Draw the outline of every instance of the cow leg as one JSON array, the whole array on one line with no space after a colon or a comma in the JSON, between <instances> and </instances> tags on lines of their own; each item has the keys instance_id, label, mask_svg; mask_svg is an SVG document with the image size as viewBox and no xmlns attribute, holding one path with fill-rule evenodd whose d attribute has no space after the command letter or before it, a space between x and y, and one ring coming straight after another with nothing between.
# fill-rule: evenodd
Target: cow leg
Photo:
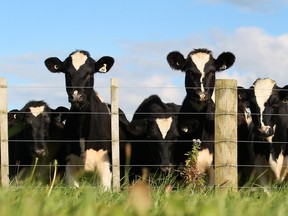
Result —
<instances>
[{"instance_id":1,"label":"cow leg","mask_svg":"<svg viewBox=\"0 0 288 216\"><path fill-rule=\"evenodd\" d=\"M90 171L95 172L99 175L101 182L102 185L105 190L107 190L111 189L111 178L110 165L109 158L107 150L102 150L96 151L92 149L88 149L90 150L86 150L85 159L85 165L84 167L85 171Z\"/></svg>"},{"instance_id":2,"label":"cow leg","mask_svg":"<svg viewBox=\"0 0 288 216\"><path fill-rule=\"evenodd\" d=\"M100 151L102 150L98 151L98 159L100 160L97 160L97 169L99 173L101 179L102 185L103 186L105 190L107 190L111 189L111 185L112 177L110 169L110 163L108 153L108 151Z\"/></svg>"},{"instance_id":3,"label":"cow leg","mask_svg":"<svg viewBox=\"0 0 288 216\"><path fill-rule=\"evenodd\" d=\"M287 172L287 164L288 157L283 155L283 154L282 150L275 162L273 159L272 153L271 155L270 153L269 159L269 163L271 168L275 175L276 179L277 182L282 183L286 176Z\"/></svg>"},{"instance_id":4,"label":"cow leg","mask_svg":"<svg viewBox=\"0 0 288 216\"><path fill-rule=\"evenodd\" d=\"M109 160L107 161L102 161L97 163L97 169L99 173L101 180L101 182L105 190L107 190L111 189L111 184L112 176L110 170L110 164Z\"/></svg>"},{"instance_id":5,"label":"cow leg","mask_svg":"<svg viewBox=\"0 0 288 216\"><path fill-rule=\"evenodd\" d=\"M272 181L270 173L271 173L268 162L265 158L265 156L261 155L257 155L255 159L255 164L254 162L255 168L255 170L256 178L259 179L260 184L263 186L267 185L268 184ZM269 167L266 167L267 166Z\"/></svg>"},{"instance_id":6,"label":"cow leg","mask_svg":"<svg viewBox=\"0 0 288 216\"><path fill-rule=\"evenodd\" d=\"M211 167L213 160L213 154L210 153L208 149L202 149L204 150L199 150L197 158L197 169L199 173L199 174L203 174L203 173L207 172L207 170Z\"/></svg>"},{"instance_id":7,"label":"cow leg","mask_svg":"<svg viewBox=\"0 0 288 216\"><path fill-rule=\"evenodd\" d=\"M82 169L83 171L83 167L80 165L83 165L83 158L73 154L72 153L69 157L68 155L68 161L66 166L65 175L65 180L68 185L73 186L76 188L79 188L79 185L78 178L81 172Z\"/></svg>"}]
</instances>

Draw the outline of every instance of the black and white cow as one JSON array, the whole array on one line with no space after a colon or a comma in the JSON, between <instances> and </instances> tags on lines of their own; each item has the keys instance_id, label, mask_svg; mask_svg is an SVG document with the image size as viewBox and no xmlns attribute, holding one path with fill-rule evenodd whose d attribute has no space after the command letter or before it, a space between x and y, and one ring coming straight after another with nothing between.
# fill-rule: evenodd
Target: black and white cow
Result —
<instances>
[{"instance_id":1,"label":"black and white cow","mask_svg":"<svg viewBox=\"0 0 288 216\"><path fill-rule=\"evenodd\" d=\"M163 102L158 95L151 95L142 102L136 110L132 119L127 128L131 136L130 138L132 147L131 162L131 167L130 171L132 180L133 180L142 174L142 168L148 168L149 172L155 174L156 173L168 173L168 172L173 164L175 143L178 138L177 120L177 116L180 106L173 103L163 103Z\"/></svg>"},{"instance_id":2,"label":"black and white cow","mask_svg":"<svg viewBox=\"0 0 288 216\"><path fill-rule=\"evenodd\" d=\"M94 84L94 74L98 72L103 73L108 72L114 63L114 58L105 56L96 61L90 55L87 51L77 50L69 55L63 62L58 57L52 57L45 60L45 64L49 71L54 72L61 72L65 73L66 89L68 95L68 99L71 104L70 112L72 112L67 119L65 128L66 138L72 142L68 144L69 150L67 159L66 176L66 181L78 188L79 184L78 179L81 174L86 171L96 172L100 177L102 185L105 189L110 189L111 185L111 174L110 170L111 158L111 120L110 111L107 105L102 101L93 88ZM123 139L122 133L119 139Z\"/></svg>"},{"instance_id":3,"label":"black and white cow","mask_svg":"<svg viewBox=\"0 0 288 216\"><path fill-rule=\"evenodd\" d=\"M260 183L265 184L272 180L276 180L278 182L283 182L287 175L288 155L288 144L287 146L288 138L288 106L285 99L288 97L287 86L282 88L277 86L276 82L269 78L260 78L255 81L253 85L249 90L249 97L250 107L252 115L252 119L254 127L251 139L253 141L253 145L255 161L255 168L257 176L262 176L260 179ZM269 173L269 168L267 172L267 167L270 167L274 174L273 179Z\"/></svg>"},{"instance_id":4,"label":"black and white cow","mask_svg":"<svg viewBox=\"0 0 288 216\"><path fill-rule=\"evenodd\" d=\"M238 85L238 108L237 113L238 111L237 120L237 136L238 134L237 141L238 139L237 148L238 156L237 160L238 164L238 177L239 175L238 186L242 186L247 183L250 179L253 170L254 156L253 152L253 148L249 140L253 126L252 120L249 100L247 92L248 90Z\"/></svg>"},{"instance_id":5,"label":"black and white cow","mask_svg":"<svg viewBox=\"0 0 288 216\"><path fill-rule=\"evenodd\" d=\"M64 146L59 140L63 139L63 132L65 117L65 113L69 111L66 107L59 107L55 110L49 107L47 103L43 101L30 101L20 110L13 109L8 113L9 135L9 157L10 173L11 179L15 177L22 180L21 176L28 176L31 166L34 165L36 158L38 158L37 168L35 174L36 178L44 182L48 182L50 180L49 169L50 171L49 165L53 164L54 160L57 160L59 167L59 173L65 173L61 171L65 163L64 157L65 151Z\"/></svg>"},{"instance_id":6,"label":"black and white cow","mask_svg":"<svg viewBox=\"0 0 288 216\"><path fill-rule=\"evenodd\" d=\"M214 119L215 105L211 98L212 96L215 84L215 72L226 70L234 64L235 56L229 52L224 52L215 59L214 58L211 51L206 49L195 49L188 54L186 59L180 52L176 51L172 52L167 55L167 60L172 69L179 70L185 72L185 85L187 94L182 104L178 117L178 127L181 142L175 147L175 162L180 165L185 163L186 158L185 153L191 150L193 139L200 139L201 141L197 162L197 168L200 174L205 172L212 166L214 148L213 144L214 136Z\"/></svg>"}]
</instances>

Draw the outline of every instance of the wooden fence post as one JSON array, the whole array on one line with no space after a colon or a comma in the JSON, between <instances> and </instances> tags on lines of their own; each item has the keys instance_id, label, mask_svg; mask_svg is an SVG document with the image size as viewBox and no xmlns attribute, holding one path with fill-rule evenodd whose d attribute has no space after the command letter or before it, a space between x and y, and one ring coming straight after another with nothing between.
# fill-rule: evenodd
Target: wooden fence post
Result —
<instances>
[{"instance_id":1,"label":"wooden fence post","mask_svg":"<svg viewBox=\"0 0 288 216\"><path fill-rule=\"evenodd\" d=\"M1 182L3 187L9 187L9 166L8 145L8 128L7 107L7 83L5 78L0 78L0 132L1 144L0 148L1 152Z\"/></svg>"},{"instance_id":2,"label":"wooden fence post","mask_svg":"<svg viewBox=\"0 0 288 216\"><path fill-rule=\"evenodd\" d=\"M221 80L216 80L215 91L215 101L216 105L215 118L215 183L216 187L223 188L232 189L236 191L238 190L238 182L237 159L237 108L238 104L237 95L237 80L223 80L219 79Z\"/></svg>"},{"instance_id":3,"label":"wooden fence post","mask_svg":"<svg viewBox=\"0 0 288 216\"><path fill-rule=\"evenodd\" d=\"M119 115L118 94L118 80L112 77L111 82L111 124L112 152L112 175L113 189L117 191L120 190L120 159L119 144L120 146L119 137Z\"/></svg>"}]
</instances>

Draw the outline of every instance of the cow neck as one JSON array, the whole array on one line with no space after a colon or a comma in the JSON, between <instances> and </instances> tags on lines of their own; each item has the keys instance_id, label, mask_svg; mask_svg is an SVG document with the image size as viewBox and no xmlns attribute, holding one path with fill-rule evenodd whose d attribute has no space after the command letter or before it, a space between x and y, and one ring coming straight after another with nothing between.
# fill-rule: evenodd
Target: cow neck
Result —
<instances>
[{"instance_id":1,"label":"cow neck","mask_svg":"<svg viewBox=\"0 0 288 216\"><path fill-rule=\"evenodd\" d=\"M89 110L89 112L92 112L86 122L90 125L90 128L93 128L93 133L89 134L89 138L92 139L110 139L111 137L110 129L108 128L111 128L111 124L110 113L106 103L102 102L96 94L96 93L92 94L91 94Z\"/></svg>"},{"instance_id":2,"label":"cow neck","mask_svg":"<svg viewBox=\"0 0 288 216\"><path fill-rule=\"evenodd\" d=\"M204 113L207 109L208 105L212 102L213 102L212 100L204 101L200 102L202 101L197 101L192 99L188 99L189 109L190 110L196 111L199 112L203 112L204 110Z\"/></svg>"}]
</instances>

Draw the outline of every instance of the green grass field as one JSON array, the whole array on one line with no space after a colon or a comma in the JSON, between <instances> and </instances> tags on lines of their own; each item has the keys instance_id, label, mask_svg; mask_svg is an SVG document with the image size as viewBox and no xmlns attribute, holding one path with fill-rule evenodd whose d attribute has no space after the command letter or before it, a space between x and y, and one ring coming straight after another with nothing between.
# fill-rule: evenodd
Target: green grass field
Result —
<instances>
[{"instance_id":1,"label":"green grass field","mask_svg":"<svg viewBox=\"0 0 288 216\"><path fill-rule=\"evenodd\" d=\"M156 186L138 185L134 187L130 186L118 192L109 191L105 192L98 188L87 184L78 189L69 188L60 184L53 187L52 191L49 193L50 187L41 186L31 183L25 185L16 187L12 185L9 189L0 188L0 216L10 215L37 216L53 216L51 215L68 216L77 215L84 216L97 215L118 216L122 215L126 216L133 215L163 215L174 216L189 215L206 216L216 215L223 216L227 215L232 216L244 216L255 215L259 216L270 215L288 215L288 187L287 185L270 188L268 194L262 187L254 188L241 189L237 192L232 192L228 193L222 190L202 188L195 188L187 186L167 192L166 184Z\"/></svg>"}]
</instances>

